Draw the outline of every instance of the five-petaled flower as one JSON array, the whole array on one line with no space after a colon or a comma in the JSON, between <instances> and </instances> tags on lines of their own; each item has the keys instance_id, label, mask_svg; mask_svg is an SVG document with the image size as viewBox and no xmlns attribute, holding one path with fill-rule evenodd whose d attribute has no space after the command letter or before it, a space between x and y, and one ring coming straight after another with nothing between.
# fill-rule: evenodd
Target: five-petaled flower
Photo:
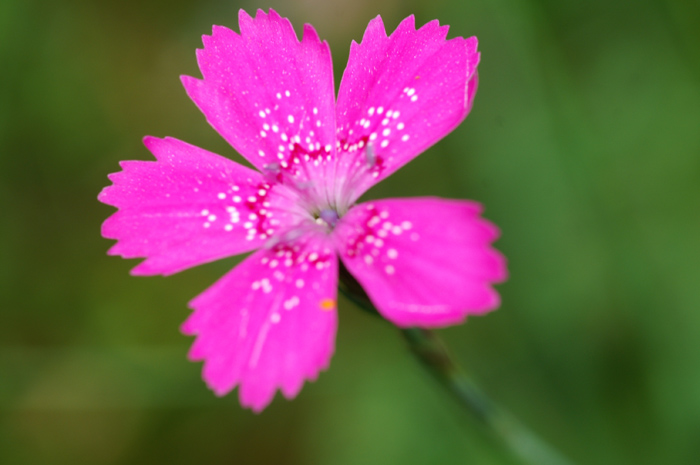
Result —
<instances>
[{"instance_id":1,"label":"five-petaled flower","mask_svg":"<svg viewBox=\"0 0 700 465\"><path fill-rule=\"evenodd\" d=\"M336 304L339 261L357 278L383 317L400 326L438 327L462 322L468 314L479 314L497 308L500 298L490 285L506 278L505 261L490 245L498 236L497 228L480 217L479 203L429 198L379 200L356 205L358 197L454 129L469 113L477 87L477 38L446 38L448 27L432 21L416 31L413 17L407 17L388 38L380 16L370 22L360 44L353 42L336 102L329 45L307 24L300 42L289 21L273 11L259 11L254 19L241 10L239 16L240 34L216 25L196 55L203 78L181 77L186 91L212 125L257 171L173 138L146 137L144 142L157 161L124 161L98 199L119 209L103 223L102 235L119 241L108 252L125 258L146 257L132 272L137 275L168 275L202 263L259 249L189 304L195 310L181 328L184 333L197 336L188 357L204 361L203 379L220 396L238 386L241 404L259 412L270 402L278 387L288 399L297 395L305 379L313 379L328 365L333 352L337 321Z\"/></svg>"}]
</instances>

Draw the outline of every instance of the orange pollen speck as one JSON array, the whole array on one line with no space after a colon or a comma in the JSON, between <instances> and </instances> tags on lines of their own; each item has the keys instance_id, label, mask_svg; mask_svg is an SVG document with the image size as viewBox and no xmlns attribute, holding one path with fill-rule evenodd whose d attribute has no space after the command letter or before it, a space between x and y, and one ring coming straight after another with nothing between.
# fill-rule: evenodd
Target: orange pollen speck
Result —
<instances>
[{"instance_id":1,"label":"orange pollen speck","mask_svg":"<svg viewBox=\"0 0 700 465\"><path fill-rule=\"evenodd\" d=\"M326 298L327 299L322 299L319 304L320 308L325 311L327 311L332 310L336 308L336 302L335 300Z\"/></svg>"}]
</instances>

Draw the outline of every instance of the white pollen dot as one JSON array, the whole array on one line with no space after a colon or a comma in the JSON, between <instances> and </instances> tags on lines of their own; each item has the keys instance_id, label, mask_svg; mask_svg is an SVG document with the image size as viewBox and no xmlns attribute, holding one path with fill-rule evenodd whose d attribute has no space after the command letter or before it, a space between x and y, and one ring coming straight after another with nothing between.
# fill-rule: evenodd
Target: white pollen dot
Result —
<instances>
[{"instance_id":1,"label":"white pollen dot","mask_svg":"<svg viewBox=\"0 0 700 465\"><path fill-rule=\"evenodd\" d=\"M261 130L260 133L261 137L264 137L262 138L266 137L267 134L266 133L264 130Z\"/></svg>"},{"instance_id":2,"label":"white pollen dot","mask_svg":"<svg viewBox=\"0 0 700 465\"><path fill-rule=\"evenodd\" d=\"M289 123L294 123L294 119L293 115L289 115L287 119L288 119Z\"/></svg>"},{"instance_id":3,"label":"white pollen dot","mask_svg":"<svg viewBox=\"0 0 700 465\"><path fill-rule=\"evenodd\" d=\"M319 127L321 127L321 121L319 120L316 121L316 126Z\"/></svg>"},{"instance_id":4,"label":"white pollen dot","mask_svg":"<svg viewBox=\"0 0 700 465\"><path fill-rule=\"evenodd\" d=\"M377 108L377 114L381 115L383 113L384 109L384 108L380 106L380 107Z\"/></svg>"},{"instance_id":5,"label":"white pollen dot","mask_svg":"<svg viewBox=\"0 0 700 465\"><path fill-rule=\"evenodd\" d=\"M377 137L377 134L376 133L372 133L369 138L370 141L374 141Z\"/></svg>"},{"instance_id":6,"label":"white pollen dot","mask_svg":"<svg viewBox=\"0 0 700 465\"><path fill-rule=\"evenodd\" d=\"M394 226L391 231L392 231L392 233L396 235L400 235L403 231L401 227L399 226Z\"/></svg>"},{"instance_id":7,"label":"white pollen dot","mask_svg":"<svg viewBox=\"0 0 700 465\"><path fill-rule=\"evenodd\" d=\"M204 228L208 228L210 227L210 223L208 222L206 222L203 224Z\"/></svg>"},{"instance_id":8,"label":"white pollen dot","mask_svg":"<svg viewBox=\"0 0 700 465\"><path fill-rule=\"evenodd\" d=\"M201 215L203 216L207 216L209 213L210 212L206 209L205 209L201 211Z\"/></svg>"},{"instance_id":9,"label":"white pollen dot","mask_svg":"<svg viewBox=\"0 0 700 465\"><path fill-rule=\"evenodd\" d=\"M377 235L382 238L388 237L387 236L388 234L386 230L382 229L377 232Z\"/></svg>"},{"instance_id":10,"label":"white pollen dot","mask_svg":"<svg viewBox=\"0 0 700 465\"><path fill-rule=\"evenodd\" d=\"M247 222L243 224L244 228L248 229L252 228L253 224L251 222Z\"/></svg>"},{"instance_id":11,"label":"white pollen dot","mask_svg":"<svg viewBox=\"0 0 700 465\"><path fill-rule=\"evenodd\" d=\"M231 224L226 224L224 227L224 228L226 231L230 231L234 228L233 227Z\"/></svg>"},{"instance_id":12,"label":"white pollen dot","mask_svg":"<svg viewBox=\"0 0 700 465\"><path fill-rule=\"evenodd\" d=\"M281 99L282 95L279 93L277 93L276 96L278 99Z\"/></svg>"},{"instance_id":13,"label":"white pollen dot","mask_svg":"<svg viewBox=\"0 0 700 465\"><path fill-rule=\"evenodd\" d=\"M389 118L386 118L382 120L382 125L387 125L389 122Z\"/></svg>"},{"instance_id":14,"label":"white pollen dot","mask_svg":"<svg viewBox=\"0 0 700 465\"><path fill-rule=\"evenodd\" d=\"M263 129L268 130L270 129L270 126L266 123L264 124L263 125Z\"/></svg>"},{"instance_id":15,"label":"white pollen dot","mask_svg":"<svg viewBox=\"0 0 700 465\"><path fill-rule=\"evenodd\" d=\"M281 318L279 313L273 313L270 318L271 322L274 323L279 323L279 322Z\"/></svg>"},{"instance_id":16,"label":"white pollen dot","mask_svg":"<svg viewBox=\"0 0 700 465\"><path fill-rule=\"evenodd\" d=\"M415 90L416 89L412 88L408 90L407 93L410 96L414 95L415 91Z\"/></svg>"},{"instance_id":17,"label":"white pollen dot","mask_svg":"<svg viewBox=\"0 0 700 465\"><path fill-rule=\"evenodd\" d=\"M248 218L251 220L253 220L257 219L257 215L254 213L250 213Z\"/></svg>"},{"instance_id":18,"label":"white pollen dot","mask_svg":"<svg viewBox=\"0 0 700 465\"><path fill-rule=\"evenodd\" d=\"M401 223L401 227L406 230L408 230L412 228L412 223L409 221L404 221Z\"/></svg>"},{"instance_id":19,"label":"white pollen dot","mask_svg":"<svg viewBox=\"0 0 700 465\"><path fill-rule=\"evenodd\" d=\"M240 189L240 187L236 185L235 184L232 188L233 191L239 191Z\"/></svg>"},{"instance_id":20,"label":"white pollen dot","mask_svg":"<svg viewBox=\"0 0 700 465\"><path fill-rule=\"evenodd\" d=\"M284 133L282 133L280 137L281 137L281 138L285 143L288 139L288 136Z\"/></svg>"},{"instance_id":21,"label":"white pollen dot","mask_svg":"<svg viewBox=\"0 0 700 465\"><path fill-rule=\"evenodd\" d=\"M324 149L326 152L330 152L332 148L333 147L329 144L326 144L324 148Z\"/></svg>"},{"instance_id":22,"label":"white pollen dot","mask_svg":"<svg viewBox=\"0 0 700 465\"><path fill-rule=\"evenodd\" d=\"M389 217L389 215L388 211L384 211L380 212L379 216L381 219L385 219Z\"/></svg>"},{"instance_id":23,"label":"white pollen dot","mask_svg":"<svg viewBox=\"0 0 700 465\"><path fill-rule=\"evenodd\" d=\"M318 255L316 252L312 252L309 256L309 261L313 261L317 260L319 256Z\"/></svg>"},{"instance_id":24,"label":"white pollen dot","mask_svg":"<svg viewBox=\"0 0 700 465\"><path fill-rule=\"evenodd\" d=\"M248 199L248 201L253 202L257 201L255 200L257 199L253 196L249 196Z\"/></svg>"},{"instance_id":25,"label":"white pollen dot","mask_svg":"<svg viewBox=\"0 0 700 465\"><path fill-rule=\"evenodd\" d=\"M413 102L417 101L418 98L417 95L415 95L411 97L411 101Z\"/></svg>"},{"instance_id":26,"label":"white pollen dot","mask_svg":"<svg viewBox=\"0 0 700 465\"><path fill-rule=\"evenodd\" d=\"M241 202L241 200L242 200L240 196L234 196L233 199L233 201L237 203Z\"/></svg>"},{"instance_id":27,"label":"white pollen dot","mask_svg":"<svg viewBox=\"0 0 700 465\"><path fill-rule=\"evenodd\" d=\"M369 108L368 112L369 116L372 116L374 114L375 110L375 109L376 108L372 107L370 108Z\"/></svg>"},{"instance_id":28,"label":"white pollen dot","mask_svg":"<svg viewBox=\"0 0 700 465\"><path fill-rule=\"evenodd\" d=\"M295 283L297 288L302 288L304 285L304 280L302 279L297 279Z\"/></svg>"},{"instance_id":29,"label":"white pollen dot","mask_svg":"<svg viewBox=\"0 0 700 465\"><path fill-rule=\"evenodd\" d=\"M207 219L211 222L215 221L217 217L215 217L217 216L212 214L210 215L209 215Z\"/></svg>"},{"instance_id":30,"label":"white pollen dot","mask_svg":"<svg viewBox=\"0 0 700 465\"><path fill-rule=\"evenodd\" d=\"M386 273L390 275L394 274L395 270L394 266L390 265L387 265L385 268Z\"/></svg>"},{"instance_id":31,"label":"white pollen dot","mask_svg":"<svg viewBox=\"0 0 700 465\"><path fill-rule=\"evenodd\" d=\"M391 259L396 259L398 255L398 254L397 250L392 248L387 251L387 256Z\"/></svg>"},{"instance_id":32,"label":"white pollen dot","mask_svg":"<svg viewBox=\"0 0 700 465\"><path fill-rule=\"evenodd\" d=\"M261 118L265 118L266 115L264 111L262 109L259 113L259 115Z\"/></svg>"},{"instance_id":33,"label":"white pollen dot","mask_svg":"<svg viewBox=\"0 0 700 465\"><path fill-rule=\"evenodd\" d=\"M397 119L399 117L400 113L399 111L394 111L393 116L392 114L392 118Z\"/></svg>"},{"instance_id":34,"label":"white pollen dot","mask_svg":"<svg viewBox=\"0 0 700 465\"><path fill-rule=\"evenodd\" d=\"M388 140L385 140L379 145L383 148L387 147L389 142Z\"/></svg>"},{"instance_id":35,"label":"white pollen dot","mask_svg":"<svg viewBox=\"0 0 700 465\"><path fill-rule=\"evenodd\" d=\"M270 268L274 268L278 266L279 263L278 260L274 259L270 261Z\"/></svg>"},{"instance_id":36,"label":"white pollen dot","mask_svg":"<svg viewBox=\"0 0 700 465\"><path fill-rule=\"evenodd\" d=\"M266 193L267 192L263 189L260 189L258 192L258 193L260 196L264 196Z\"/></svg>"},{"instance_id":37,"label":"white pollen dot","mask_svg":"<svg viewBox=\"0 0 700 465\"><path fill-rule=\"evenodd\" d=\"M318 114L318 109L315 107L314 106L313 111L312 109L314 115Z\"/></svg>"},{"instance_id":38,"label":"white pollen dot","mask_svg":"<svg viewBox=\"0 0 700 465\"><path fill-rule=\"evenodd\" d=\"M272 131L276 133L278 132L279 128L277 125L272 125Z\"/></svg>"},{"instance_id":39,"label":"white pollen dot","mask_svg":"<svg viewBox=\"0 0 700 465\"><path fill-rule=\"evenodd\" d=\"M285 91L285 96L288 97L290 97L290 91L288 90Z\"/></svg>"},{"instance_id":40,"label":"white pollen dot","mask_svg":"<svg viewBox=\"0 0 700 465\"><path fill-rule=\"evenodd\" d=\"M263 150L259 150L259 153L258 151L259 156L264 157L265 155L265 154Z\"/></svg>"},{"instance_id":41,"label":"white pollen dot","mask_svg":"<svg viewBox=\"0 0 700 465\"><path fill-rule=\"evenodd\" d=\"M409 139L409 135L408 134L404 134L406 135L402 136L401 140L405 142L406 141Z\"/></svg>"},{"instance_id":42,"label":"white pollen dot","mask_svg":"<svg viewBox=\"0 0 700 465\"><path fill-rule=\"evenodd\" d=\"M225 199L226 195L226 194L222 192L223 193L218 193L217 197L222 200Z\"/></svg>"},{"instance_id":43,"label":"white pollen dot","mask_svg":"<svg viewBox=\"0 0 700 465\"><path fill-rule=\"evenodd\" d=\"M383 136L388 136L390 133L391 132L389 128L385 128L382 133Z\"/></svg>"},{"instance_id":44,"label":"white pollen dot","mask_svg":"<svg viewBox=\"0 0 700 465\"><path fill-rule=\"evenodd\" d=\"M403 130L405 126L403 122L401 122L397 124L397 129L399 130Z\"/></svg>"},{"instance_id":45,"label":"white pollen dot","mask_svg":"<svg viewBox=\"0 0 700 465\"><path fill-rule=\"evenodd\" d=\"M372 264L374 260L372 256L370 255L365 255L364 260L367 265L371 265Z\"/></svg>"}]
</instances>

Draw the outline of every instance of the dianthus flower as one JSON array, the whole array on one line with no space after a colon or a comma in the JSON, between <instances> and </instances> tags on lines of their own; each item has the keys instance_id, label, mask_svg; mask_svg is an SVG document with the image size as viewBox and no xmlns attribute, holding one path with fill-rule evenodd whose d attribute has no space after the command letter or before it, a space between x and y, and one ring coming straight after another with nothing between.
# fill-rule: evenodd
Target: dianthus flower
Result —
<instances>
[{"instance_id":1,"label":"dianthus flower","mask_svg":"<svg viewBox=\"0 0 700 465\"><path fill-rule=\"evenodd\" d=\"M241 10L239 17L240 34L216 25L196 55L203 78L181 77L186 91L211 124L257 171L176 139L147 137L143 141L157 161L125 161L98 199L119 209L103 223L103 237L119 240L108 253L126 258L146 257L131 273L138 275L168 275L199 264L259 249L190 303L193 313L182 326L183 333L197 336L188 357L204 361L203 379L220 396L238 386L241 404L258 412L270 403L278 387L288 399L297 395L305 379L315 379L333 355L337 320L338 258L363 287L381 315L398 326L438 327L462 322L468 314L479 314L498 307L499 297L490 285L506 278L504 258L489 246L498 236L498 229L480 217L481 206L473 202L427 198L378 200L356 205L358 197L454 129L469 113L477 87L477 38L446 38L448 27L432 21L416 31L413 16L406 18L389 37L379 16L370 22L360 44L353 42L336 103L330 49L309 24L304 26L303 40L298 40L290 22L272 10L251 17Z\"/></svg>"}]
</instances>

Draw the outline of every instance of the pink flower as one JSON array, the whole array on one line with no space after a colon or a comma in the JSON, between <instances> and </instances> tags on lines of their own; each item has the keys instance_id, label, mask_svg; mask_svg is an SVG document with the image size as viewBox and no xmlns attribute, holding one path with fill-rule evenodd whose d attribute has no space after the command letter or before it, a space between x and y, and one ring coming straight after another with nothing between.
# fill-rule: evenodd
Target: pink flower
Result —
<instances>
[{"instance_id":1,"label":"pink flower","mask_svg":"<svg viewBox=\"0 0 700 465\"><path fill-rule=\"evenodd\" d=\"M144 142L157 161L124 161L98 199L119 209L103 223L103 237L119 240L108 253L126 258L146 257L131 273L138 275L168 275L199 264L259 249L189 304L195 310L182 327L183 333L197 336L188 357L204 361L203 379L220 396L238 386L241 404L258 412L270 403L278 387L288 399L297 395L305 379L313 379L328 365L333 352L337 321L338 257L361 284L384 317L399 326L437 327L463 322L468 314L481 314L499 306L499 296L490 285L506 278L505 260L490 245L498 236L497 228L480 217L481 205L472 202L426 198L378 200L359 205L354 202L366 191L453 130L468 114L477 88L477 38L446 38L448 27L432 21L416 31L413 16L406 18L388 38L380 16L370 22L360 45L353 42L336 103L330 49L307 24L300 42L288 20L271 11L259 11L254 19L241 10L239 16L240 34L216 25L196 55L204 78L181 77L187 92L214 128L259 171L256 171L176 139L145 137Z\"/></svg>"}]
</instances>

